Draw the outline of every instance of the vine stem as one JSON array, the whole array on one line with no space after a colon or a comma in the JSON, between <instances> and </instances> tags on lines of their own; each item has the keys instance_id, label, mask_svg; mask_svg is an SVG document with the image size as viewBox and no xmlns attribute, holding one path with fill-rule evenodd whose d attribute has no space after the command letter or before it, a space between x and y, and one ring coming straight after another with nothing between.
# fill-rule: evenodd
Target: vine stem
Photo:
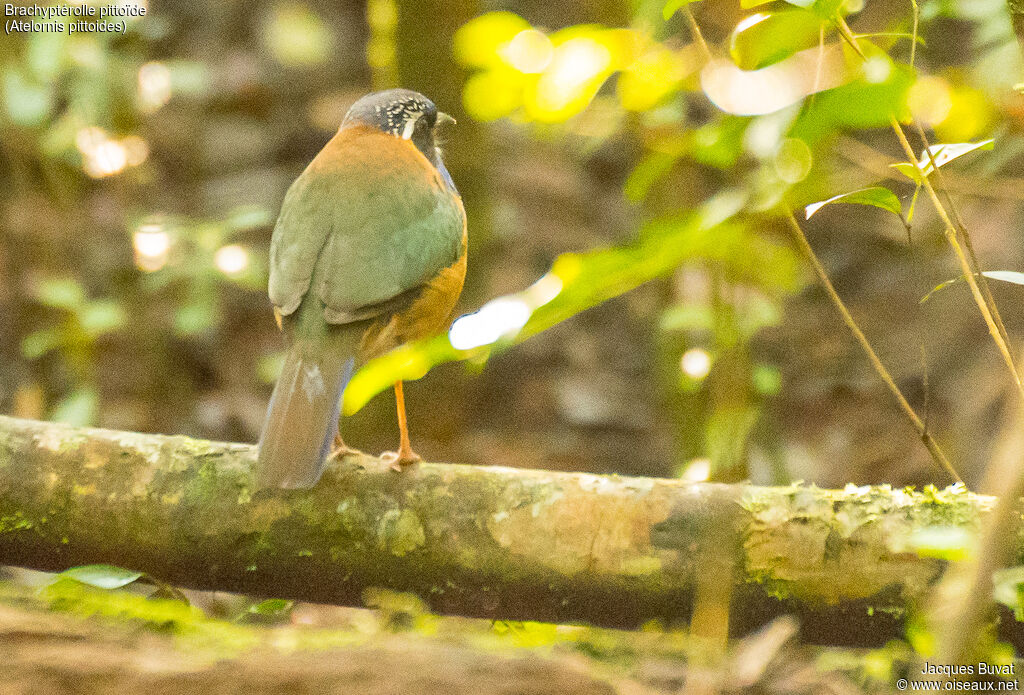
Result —
<instances>
[{"instance_id":1,"label":"vine stem","mask_svg":"<svg viewBox=\"0 0 1024 695\"><path fill-rule=\"evenodd\" d=\"M975 275L980 272L966 229L961 223L960 229L974 261L973 268L958 239L958 230L938 195L929 177L924 174L915 153L895 115L890 113L890 124L897 138L944 225L944 233L961 267L962 272L993 339L1009 370L1019 394L1024 398L1024 384L1009 348L1007 335L998 314L994 301L986 283L986 291L982 292ZM841 16L836 19L840 33L862 59L866 58L847 22ZM925 139L925 150L934 171L939 170Z\"/></svg>"},{"instance_id":2,"label":"vine stem","mask_svg":"<svg viewBox=\"0 0 1024 695\"><path fill-rule=\"evenodd\" d=\"M970 235L948 191L948 187L945 182L944 175L936 164L934 155L931 151L927 137L920 123L915 120L914 124L925 151L928 155L938 186L938 192L942 193L949 210L950 216L962 239L972 268L978 280L979 286L991 312L996 325L1004 342L1009 345L1010 341L1006 329L999 312L989 286L988 280L982 272L973 245Z\"/></svg>"},{"instance_id":3,"label":"vine stem","mask_svg":"<svg viewBox=\"0 0 1024 695\"><path fill-rule=\"evenodd\" d=\"M963 481L938 444L930 434L927 427L907 400L835 289L824 267L810 245L803 230L791 211L787 208L784 213L796 243L811 265L823 287L857 341L867 356L874 369L893 395L901 409L919 434L922 442L935 462L941 467L957 482Z\"/></svg>"},{"instance_id":4,"label":"vine stem","mask_svg":"<svg viewBox=\"0 0 1024 695\"><path fill-rule=\"evenodd\" d=\"M918 175L945 227L945 235L960 264L963 275L970 288L972 295L1009 370L1019 393L1024 397L1024 386L1008 345L978 284L973 268L957 238L957 229L939 198L933 185L921 168L913 149L895 116L890 116L890 123L903 149ZM933 169L936 163L931 159Z\"/></svg>"}]
</instances>

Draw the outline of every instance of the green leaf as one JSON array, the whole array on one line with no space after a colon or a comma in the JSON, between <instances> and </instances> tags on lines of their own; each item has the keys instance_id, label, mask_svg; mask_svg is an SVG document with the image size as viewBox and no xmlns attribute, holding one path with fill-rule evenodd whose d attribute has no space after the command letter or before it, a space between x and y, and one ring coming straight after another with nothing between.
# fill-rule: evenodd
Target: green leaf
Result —
<instances>
[{"instance_id":1,"label":"green leaf","mask_svg":"<svg viewBox=\"0 0 1024 695\"><path fill-rule=\"evenodd\" d=\"M453 51L458 62L465 66L474 67L485 67L500 64L502 60L498 49L521 32L531 28L530 23L512 12L504 11L494 11L479 16L471 20L456 31L453 41Z\"/></svg>"},{"instance_id":2,"label":"green leaf","mask_svg":"<svg viewBox=\"0 0 1024 695\"><path fill-rule=\"evenodd\" d=\"M953 526L930 526L916 530L911 534L910 543L919 556L934 558L950 561L959 561L967 558L976 539L974 535L962 528Z\"/></svg>"},{"instance_id":3,"label":"green leaf","mask_svg":"<svg viewBox=\"0 0 1024 695\"><path fill-rule=\"evenodd\" d=\"M814 47L819 43L821 20L814 13L800 9L766 13L758 13L749 16L738 23L734 29L730 39L730 54L737 65L744 70L756 70L778 62L802 50Z\"/></svg>"},{"instance_id":4,"label":"green leaf","mask_svg":"<svg viewBox=\"0 0 1024 695\"><path fill-rule=\"evenodd\" d=\"M980 274L987 278L1019 285L1024 285L1024 273L1013 271L985 271ZM923 304L936 293L964 279L963 274L961 276L945 281L937 285L922 298L919 303Z\"/></svg>"},{"instance_id":5,"label":"green leaf","mask_svg":"<svg viewBox=\"0 0 1024 695\"><path fill-rule=\"evenodd\" d=\"M377 393L389 388L396 381L421 379L434 365L457 360L485 361L493 352L525 340L602 302L630 291L649 280L666 275L685 262L713 263L731 280L775 294L793 291L798 282L800 260L788 246L766 238L754 228L728 221L741 209L747 197L735 191L726 191L708 201L701 209L684 217L656 220L643 229L636 243L622 247L599 249L582 254L567 253L558 257L550 271L526 290L492 300L475 313L458 318L447 335L406 345L366 364L352 379L345 390L344 407L346 414L355 413Z\"/></svg>"},{"instance_id":6,"label":"green leaf","mask_svg":"<svg viewBox=\"0 0 1024 695\"><path fill-rule=\"evenodd\" d=\"M39 282L35 287L33 293L37 301L51 307L67 309L75 309L84 303L86 297L83 288L76 280L68 278L51 278Z\"/></svg>"},{"instance_id":7,"label":"green leaf","mask_svg":"<svg viewBox=\"0 0 1024 695\"><path fill-rule=\"evenodd\" d=\"M448 334L406 345L366 364L347 385L344 398L345 414L357 412L376 394L390 387L396 380L418 380L437 364L459 360L484 360L495 350L523 341L587 309L629 291L650 280L671 272L684 261L709 260L723 265L736 279L763 287L796 286L798 259L788 247L775 243L738 224L723 224L737 214L747 198L734 191L726 191L708 201L698 212L679 219L658 220L645 227L636 243L623 247L599 249L582 254L569 253L558 256L551 270L526 290L490 301L475 313L458 318Z\"/></svg>"},{"instance_id":8,"label":"green leaf","mask_svg":"<svg viewBox=\"0 0 1024 695\"><path fill-rule=\"evenodd\" d=\"M826 200L807 205L805 209L807 219L811 218L818 210L827 205L841 203L873 206L893 213L899 217L902 212L902 207L898 198L887 187L871 187L835 196Z\"/></svg>"},{"instance_id":9,"label":"green leaf","mask_svg":"<svg viewBox=\"0 0 1024 695\"><path fill-rule=\"evenodd\" d=\"M808 101L790 133L790 137L799 137L812 146L835 135L837 131L867 129L889 125L892 115L899 117L905 112L907 93L914 80L914 73L911 68L894 62L886 55L865 42L860 45L869 56L859 78L840 86L817 93Z\"/></svg>"},{"instance_id":10,"label":"green leaf","mask_svg":"<svg viewBox=\"0 0 1024 695\"><path fill-rule=\"evenodd\" d=\"M937 144L929 146L922 154L916 166L908 162L903 162L890 165L915 182L920 183L922 175L927 176L931 174L935 168L940 167L956 159L976 150L992 150L994 146L994 139L989 139L976 143L965 143Z\"/></svg>"},{"instance_id":11,"label":"green leaf","mask_svg":"<svg viewBox=\"0 0 1024 695\"><path fill-rule=\"evenodd\" d=\"M993 573L993 599L1013 610L1017 621L1024 621L1024 567L1016 566L999 570Z\"/></svg>"},{"instance_id":12,"label":"green leaf","mask_svg":"<svg viewBox=\"0 0 1024 695\"><path fill-rule=\"evenodd\" d=\"M83 331L91 337L96 337L116 330L125 324L127 317L126 313L116 301L97 301L86 304L78 313L78 319Z\"/></svg>"},{"instance_id":13,"label":"green leaf","mask_svg":"<svg viewBox=\"0 0 1024 695\"><path fill-rule=\"evenodd\" d=\"M1013 271L985 271L981 274L987 278L1020 285L1024 285L1024 273Z\"/></svg>"},{"instance_id":14,"label":"green leaf","mask_svg":"<svg viewBox=\"0 0 1024 695\"><path fill-rule=\"evenodd\" d=\"M294 604L294 601L279 599L268 599L248 607L248 613L262 616L275 617L280 617L288 613Z\"/></svg>"},{"instance_id":15,"label":"green leaf","mask_svg":"<svg viewBox=\"0 0 1024 695\"><path fill-rule=\"evenodd\" d=\"M177 334L183 336L192 336L197 335L211 328L215 322L214 307L206 303L194 303L181 307L176 311L174 319L174 329Z\"/></svg>"},{"instance_id":16,"label":"green leaf","mask_svg":"<svg viewBox=\"0 0 1024 695\"><path fill-rule=\"evenodd\" d=\"M99 399L95 390L91 388L82 388L74 392L59 403L50 416L52 420L78 426L89 426L94 424L98 411Z\"/></svg>"},{"instance_id":17,"label":"green leaf","mask_svg":"<svg viewBox=\"0 0 1024 695\"><path fill-rule=\"evenodd\" d=\"M64 340L63 332L57 328L49 328L33 332L22 340L21 345L21 352L25 359L32 360L37 359L52 350L60 346Z\"/></svg>"},{"instance_id":18,"label":"green leaf","mask_svg":"<svg viewBox=\"0 0 1024 695\"><path fill-rule=\"evenodd\" d=\"M144 573L134 571L106 564L96 564L74 567L58 574L58 577L71 579L83 584L104 589L117 589L132 583L143 577Z\"/></svg>"},{"instance_id":19,"label":"green leaf","mask_svg":"<svg viewBox=\"0 0 1024 695\"><path fill-rule=\"evenodd\" d=\"M677 11L683 7L699 0L668 0L668 2L664 5L662 13L664 20L669 20Z\"/></svg>"},{"instance_id":20,"label":"green leaf","mask_svg":"<svg viewBox=\"0 0 1024 695\"><path fill-rule=\"evenodd\" d=\"M942 282L937 285L918 301L921 305L926 302L936 293L957 282L963 278L955 278Z\"/></svg>"},{"instance_id":21,"label":"green leaf","mask_svg":"<svg viewBox=\"0 0 1024 695\"><path fill-rule=\"evenodd\" d=\"M12 121L18 125L31 127L40 125L49 117L55 102L52 84L40 84L26 76L22 71L9 67L3 76L3 94L7 113Z\"/></svg>"}]
</instances>

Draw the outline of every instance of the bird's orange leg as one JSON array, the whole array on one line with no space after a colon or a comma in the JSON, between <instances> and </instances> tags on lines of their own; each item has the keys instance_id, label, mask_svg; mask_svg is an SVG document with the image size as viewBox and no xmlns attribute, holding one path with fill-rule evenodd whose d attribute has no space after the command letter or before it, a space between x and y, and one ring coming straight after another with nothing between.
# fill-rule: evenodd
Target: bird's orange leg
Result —
<instances>
[{"instance_id":1,"label":"bird's orange leg","mask_svg":"<svg viewBox=\"0 0 1024 695\"><path fill-rule=\"evenodd\" d=\"M402 471L406 467L415 463L422 461L421 457L412 450L408 430L402 381L397 381L394 385L396 400L398 422L400 431L400 443L398 452L386 454L386 458L394 457L391 467L397 471Z\"/></svg>"}]
</instances>

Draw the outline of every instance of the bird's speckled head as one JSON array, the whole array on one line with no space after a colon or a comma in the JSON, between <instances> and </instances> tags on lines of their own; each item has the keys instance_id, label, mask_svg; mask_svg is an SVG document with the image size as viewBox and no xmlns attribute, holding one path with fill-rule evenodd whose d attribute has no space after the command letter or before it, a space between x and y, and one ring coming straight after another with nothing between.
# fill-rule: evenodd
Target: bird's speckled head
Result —
<instances>
[{"instance_id":1,"label":"bird's speckled head","mask_svg":"<svg viewBox=\"0 0 1024 695\"><path fill-rule=\"evenodd\" d=\"M432 101L420 93L405 89L392 89L365 95L351 106L341 125L342 129L359 125L372 127L389 134L412 142L439 170L454 190L450 177L443 165L435 139L436 126L446 123L454 123L454 119L439 111Z\"/></svg>"}]
</instances>

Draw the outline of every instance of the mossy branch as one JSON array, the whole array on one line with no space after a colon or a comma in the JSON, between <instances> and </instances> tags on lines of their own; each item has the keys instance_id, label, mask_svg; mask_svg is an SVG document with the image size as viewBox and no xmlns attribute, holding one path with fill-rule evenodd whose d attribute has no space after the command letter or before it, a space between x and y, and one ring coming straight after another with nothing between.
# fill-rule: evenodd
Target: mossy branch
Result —
<instances>
[{"instance_id":1,"label":"mossy branch","mask_svg":"<svg viewBox=\"0 0 1024 695\"><path fill-rule=\"evenodd\" d=\"M329 466L322 481L311 491L253 492L250 476L254 447L173 437L89 429L0 417L0 562L50 571L92 562L127 566L181 586L359 606L365 588L375 586L418 593L435 611L477 616L635 627L651 619L684 620L691 612L695 580L723 566L722 553L733 553L732 632L744 632L783 610L801 613L811 634L862 633L882 639L898 630L901 610L922 598L941 573L945 563L914 554L911 537L933 524L975 530L995 500L956 488L911 492L878 487L836 491L802 487L767 488L445 464L424 464L399 475L378 459L353 457Z\"/></svg>"}]
</instances>

